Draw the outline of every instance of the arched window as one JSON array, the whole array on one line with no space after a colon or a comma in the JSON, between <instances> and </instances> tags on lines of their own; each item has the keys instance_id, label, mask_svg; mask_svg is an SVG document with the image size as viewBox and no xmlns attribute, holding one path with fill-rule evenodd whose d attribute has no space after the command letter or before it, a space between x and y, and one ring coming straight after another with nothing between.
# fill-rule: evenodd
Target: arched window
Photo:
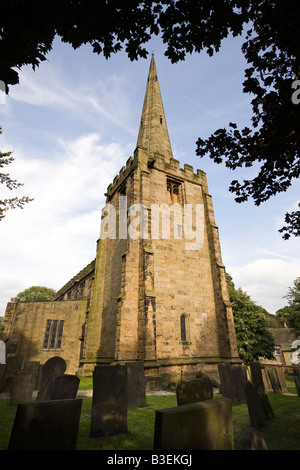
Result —
<instances>
[{"instance_id":1,"label":"arched window","mask_svg":"<svg viewBox=\"0 0 300 470\"><path fill-rule=\"evenodd\" d=\"M181 337L181 341L187 341L186 328L186 317L183 313L180 318Z\"/></svg>"}]
</instances>

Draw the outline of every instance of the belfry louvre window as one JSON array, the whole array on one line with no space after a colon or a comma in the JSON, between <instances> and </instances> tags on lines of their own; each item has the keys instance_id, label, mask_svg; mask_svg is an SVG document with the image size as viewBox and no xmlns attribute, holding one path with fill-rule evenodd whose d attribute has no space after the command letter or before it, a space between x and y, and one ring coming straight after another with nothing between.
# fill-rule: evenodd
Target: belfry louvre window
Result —
<instances>
[{"instance_id":1,"label":"belfry louvre window","mask_svg":"<svg viewBox=\"0 0 300 470\"><path fill-rule=\"evenodd\" d=\"M173 181L168 179L167 182L167 198L168 202L173 203L180 203L181 201L181 183L179 182Z\"/></svg>"},{"instance_id":2,"label":"belfry louvre window","mask_svg":"<svg viewBox=\"0 0 300 470\"><path fill-rule=\"evenodd\" d=\"M63 331L64 325L64 321L60 320L47 320L44 339L43 348L44 349L61 349Z\"/></svg>"}]
</instances>

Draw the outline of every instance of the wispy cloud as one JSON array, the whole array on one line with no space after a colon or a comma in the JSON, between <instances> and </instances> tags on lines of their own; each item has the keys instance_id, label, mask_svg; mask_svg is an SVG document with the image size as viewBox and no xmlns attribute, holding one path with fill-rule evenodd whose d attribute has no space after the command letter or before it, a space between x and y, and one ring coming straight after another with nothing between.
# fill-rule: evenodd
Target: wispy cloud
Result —
<instances>
[{"instance_id":1,"label":"wispy cloud","mask_svg":"<svg viewBox=\"0 0 300 470\"><path fill-rule=\"evenodd\" d=\"M100 233L100 220L101 210L105 203L104 192L128 157L127 149L115 143L106 144L98 133L91 133L70 141L59 140L56 153L51 160L40 161L26 154L26 149L17 148L18 159L14 162L16 176L24 183L23 192L35 199L22 210L9 211L1 223L0 268L0 281L2 288L0 303L0 315L4 313L5 305L16 292L12 293L12 284L19 290L34 285L45 285L58 289L95 256L96 242Z\"/></svg>"}]
</instances>

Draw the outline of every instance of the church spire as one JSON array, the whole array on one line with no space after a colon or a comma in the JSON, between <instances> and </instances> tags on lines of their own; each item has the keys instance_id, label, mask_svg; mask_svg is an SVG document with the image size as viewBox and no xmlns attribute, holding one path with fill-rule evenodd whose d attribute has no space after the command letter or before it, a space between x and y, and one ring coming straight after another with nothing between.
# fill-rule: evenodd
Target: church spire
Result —
<instances>
[{"instance_id":1,"label":"church spire","mask_svg":"<svg viewBox=\"0 0 300 470\"><path fill-rule=\"evenodd\" d=\"M145 149L149 157L153 157L155 153L161 154L168 162L173 156L168 131L161 95L154 58L154 55L152 54L148 77L140 126L137 143L137 147L141 147Z\"/></svg>"}]
</instances>

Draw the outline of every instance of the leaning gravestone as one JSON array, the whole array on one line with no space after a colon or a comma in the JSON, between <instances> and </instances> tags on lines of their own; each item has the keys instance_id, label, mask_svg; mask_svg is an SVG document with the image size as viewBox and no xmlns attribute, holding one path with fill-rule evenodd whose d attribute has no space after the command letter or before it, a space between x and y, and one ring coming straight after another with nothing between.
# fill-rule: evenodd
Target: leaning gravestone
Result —
<instances>
[{"instance_id":1,"label":"leaning gravestone","mask_svg":"<svg viewBox=\"0 0 300 470\"><path fill-rule=\"evenodd\" d=\"M263 437L259 430L253 427L249 427L246 431L243 441L242 445L242 449L245 450L268 450L267 446Z\"/></svg>"},{"instance_id":2,"label":"leaning gravestone","mask_svg":"<svg viewBox=\"0 0 300 470\"><path fill-rule=\"evenodd\" d=\"M276 367L275 371L277 376L280 387L282 393L288 393L288 390L286 386L285 378L285 374L284 370L280 367Z\"/></svg>"},{"instance_id":3,"label":"leaning gravestone","mask_svg":"<svg viewBox=\"0 0 300 470\"><path fill-rule=\"evenodd\" d=\"M252 427L259 429L265 425L269 419L275 418L274 417L273 411L267 396L264 392L258 392L251 382L247 381L245 385L245 392L250 421Z\"/></svg>"},{"instance_id":4,"label":"leaning gravestone","mask_svg":"<svg viewBox=\"0 0 300 470\"><path fill-rule=\"evenodd\" d=\"M82 403L82 399L72 399L70 400L63 400L34 403L19 405L17 410L8 448L8 450L75 450L76 446Z\"/></svg>"},{"instance_id":5,"label":"leaning gravestone","mask_svg":"<svg viewBox=\"0 0 300 470\"><path fill-rule=\"evenodd\" d=\"M96 366L93 373L93 394L91 420L90 437L103 437L123 433L127 433L127 367L124 365L114 365L112 366Z\"/></svg>"},{"instance_id":6,"label":"leaning gravestone","mask_svg":"<svg viewBox=\"0 0 300 470\"><path fill-rule=\"evenodd\" d=\"M63 358L57 356L49 359L44 365L42 371L42 379L40 389L37 396L37 402L50 400L50 397L53 389L54 381L56 376L64 374L66 368L66 364Z\"/></svg>"},{"instance_id":7,"label":"leaning gravestone","mask_svg":"<svg viewBox=\"0 0 300 470\"><path fill-rule=\"evenodd\" d=\"M179 406L191 403L198 402L206 400L211 400L213 397L213 387L212 383L209 378L201 378L187 381L183 381L178 384L176 388L177 404Z\"/></svg>"},{"instance_id":8,"label":"leaning gravestone","mask_svg":"<svg viewBox=\"0 0 300 470\"><path fill-rule=\"evenodd\" d=\"M146 393L145 386L144 367L143 362L134 362L130 363L126 363L127 371L127 407L142 407L146 406Z\"/></svg>"},{"instance_id":9,"label":"leaning gravestone","mask_svg":"<svg viewBox=\"0 0 300 470\"><path fill-rule=\"evenodd\" d=\"M155 451L166 450L170 451L175 450L233 450L234 446L233 434L232 411L232 404L230 399L225 398L199 402L156 411L155 419L154 448Z\"/></svg>"},{"instance_id":10,"label":"leaning gravestone","mask_svg":"<svg viewBox=\"0 0 300 470\"><path fill-rule=\"evenodd\" d=\"M50 400L54 400L71 399L76 398L77 393L80 380L77 376L64 374L55 377L52 391L50 395Z\"/></svg>"},{"instance_id":11,"label":"leaning gravestone","mask_svg":"<svg viewBox=\"0 0 300 470\"><path fill-rule=\"evenodd\" d=\"M261 366L262 365L258 362L250 362L250 367L251 381L258 392L264 392L265 390L262 373Z\"/></svg>"},{"instance_id":12,"label":"leaning gravestone","mask_svg":"<svg viewBox=\"0 0 300 470\"><path fill-rule=\"evenodd\" d=\"M8 404L13 405L23 404L31 402L33 392L35 388L35 376L34 371L30 370L23 370L15 372L11 389L10 396L10 400Z\"/></svg>"},{"instance_id":13,"label":"leaning gravestone","mask_svg":"<svg viewBox=\"0 0 300 470\"><path fill-rule=\"evenodd\" d=\"M271 384L272 388L274 393L278 393L278 394L282 393L282 392L279 380L275 369L271 368L268 368L267 371Z\"/></svg>"}]
</instances>

